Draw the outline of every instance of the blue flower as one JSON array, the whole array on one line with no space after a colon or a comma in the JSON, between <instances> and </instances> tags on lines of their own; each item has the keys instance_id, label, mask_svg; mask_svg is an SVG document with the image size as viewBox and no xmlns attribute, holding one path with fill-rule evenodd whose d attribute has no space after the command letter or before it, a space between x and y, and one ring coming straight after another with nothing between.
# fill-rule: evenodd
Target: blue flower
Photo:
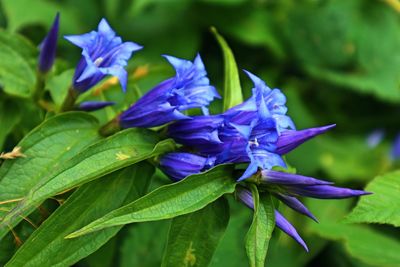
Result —
<instances>
[{"instance_id":1,"label":"blue flower","mask_svg":"<svg viewBox=\"0 0 400 267\"><path fill-rule=\"evenodd\" d=\"M39 67L40 72L45 73L50 70L54 63L55 58L56 54L56 50L58 37L59 25L59 18L60 16L58 12L50 29L47 35L40 45L39 63L38 67Z\"/></svg>"},{"instance_id":2,"label":"blue flower","mask_svg":"<svg viewBox=\"0 0 400 267\"><path fill-rule=\"evenodd\" d=\"M84 111L95 111L103 108L109 106L113 105L116 103L109 101L86 101L79 104L78 109Z\"/></svg>"},{"instance_id":3,"label":"blue flower","mask_svg":"<svg viewBox=\"0 0 400 267\"><path fill-rule=\"evenodd\" d=\"M136 127L153 127L162 125L174 121L191 118L180 112L182 111L194 108L201 108L204 114L208 114L207 107L214 98L221 98L214 87L210 85L204 65L199 55L197 55L193 62L186 60L177 58L170 56L164 56L174 68L176 72L175 76L162 82L147 93L126 111L121 114L120 119L120 123L123 128Z\"/></svg>"},{"instance_id":4,"label":"blue flower","mask_svg":"<svg viewBox=\"0 0 400 267\"><path fill-rule=\"evenodd\" d=\"M210 168L214 165L215 158L209 156L208 158L189 153L179 152L174 152L164 155L160 160L160 169L172 179L172 180L177 181L181 180L190 175L199 173L206 170Z\"/></svg>"},{"instance_id":5,"label":"blue flower","mask_svg":"<svg viewBox=\"0 0 400 267\"><path fill-rule=\"evenodd\" d=\"M335 127L337 125L335 124L325 126L305 129L297 131L295 130L287 130L282 132L278 139L277 144L276 153L282 155L287 153L291 151L303 143L313 138L318 135L322 134Z\"/></svg>"},{"instance_id":6,"label":"blue flower","mask_svg":"<svg viewBox=\"0 0 400 267\"><path fill-rule=\"evenodd\" d=\"M73 87L78 91L83 93L95 85L107 75L110 75L118 77L122 88L126 92L127 77L127 73L124 68L126 65L133 52L141 49L141 46L132 42L123 42L116 34L103 17L98 26L98 31L92 31L88 33L80 35L65 36L66 39L82 49L82 57L76 68L73 80Z\"/></svg>"},{"instance_id":7,"label":"blue flower","mask_svg":"<svg viewBox=\"0 0 400 267\"><path fill-rule=\"evenodd\" d=\"M306 206L296 198L300 196L323 199L337 199L354 197L366 195L371 193L360 190L353 190L351 189L332 186L332 183L310 177L271 170L264 170L256 177L252 179L262 188L270 193L286 205L295 211L310 218L315 221L318 222L316 217L310 212ZM275 211L276 226L293 238L308 252L308 249L305 243L291 224L277 211ZM237 187L237 194L239 199L249 207L254 209L253 199L251 193L243 187Z\"/></svg>"}]
</instances>

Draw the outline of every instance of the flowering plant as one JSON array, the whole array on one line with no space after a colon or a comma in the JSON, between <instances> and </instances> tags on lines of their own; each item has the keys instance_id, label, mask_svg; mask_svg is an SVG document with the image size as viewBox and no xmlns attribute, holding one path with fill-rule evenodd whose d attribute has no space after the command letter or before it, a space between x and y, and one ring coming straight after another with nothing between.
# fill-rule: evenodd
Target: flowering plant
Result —
<instances>
[{"instance_id":1,"label":"flowering plant","mask_svg":"<svg viewBox=\"0 0 400 267\"><path fill-rule=\"evenodd\" d=\"M225 82L223 91L214 81L207 53L192 53L192 58L163 55L158 60L166 71L159 77L152 77L151 64L141 58L147 47L119 36L106 19L101 19L96 30L81 34L64 36L79 59L58 60L60 36L64 13L57 13L38 50L25 40L10 33L0 31L0 45L16 54L34 74L25 95L20 87L12 87L13 72L4 78L0 62L1 97L14 103L14 96L25 97L24 110L30 116L9 125L6 117L0 114L4 128L16 128L0 136L0 144L4 149L0 156L0 240L13 251L3 258L6 266L51 266L92 265L89 254L100 255L106 246L128 235L131 227L139 227L145 222L170 222L162 260L162 266L208 266L223 240L225 231L231 229L235 210L241 210L247 228L234 229L246 233L245 249L250 266L262 266L276 255L295 252L302 256L320 250L324 246L309 233L313 227L326 227L327 220L319 203L329 199L340 200L338 205L347 205L346 199L361 199L353 212L345 218L349 222L392 222L392 215L386 213L373 219L369 216L377 203L369 200L380 197L380 186L364 188L362 183L344 183L323 171L303 171L302 166L289 158L292 153L302 153L302 145L324 138L338 134L341 124L334 121L324 124L311 123L306 127L299 127L297 111L291 107L292 96L285 87L281 89L270 87L257 68L239 71L232 51L222 36L213 27L212 31L222 49ZM351 238L360 228L348 228L343 222L341 239ZM334 222L344 219L344 212L332 212L328 217ZM157 225L148 224L153 238L159 229ZM281 239L287 243L286 250L272 251L274 247L282 247ZM313 158L312 152L301 157ZM75 66L68 70L64 65ZM141 84L148 77L150 82ZM323 159L329 163L329 155ZM0 263L3 256L0 250Z\"/></svg>"}]
</instances>

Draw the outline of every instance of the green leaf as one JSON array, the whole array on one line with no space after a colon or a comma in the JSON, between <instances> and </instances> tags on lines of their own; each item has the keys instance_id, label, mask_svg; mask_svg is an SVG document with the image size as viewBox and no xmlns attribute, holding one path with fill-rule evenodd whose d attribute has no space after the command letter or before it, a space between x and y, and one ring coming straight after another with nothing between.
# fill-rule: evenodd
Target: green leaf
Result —
<instances>
[{"instance_id":1,"label":"green leaf","mask_svg":"<svg viewBox=\"0 0 400 267\"><path fill-rule=\"evenodd\" d=\"M288 40L299 62L303 65L304 70L314 77L334 84L340 87L344 87L360 93L373 95L383 100L394 102L400 102L400 87L398 76L400 69L400 57L396 56L400 43L400 25L398 21L398 14L381 1L374 1L367 5L361 0L352 1L331 1L321 4L315 2L293 5L292 11L289 15L288 24L289 28L287 34ZM301 23L302 27L298 27Z\"/></svg>"},{"instance_id":2,"label":"green leaf","mask_svg":"<svg viewBox=\"0 0 400 267\"><path fill-rule=\"evenodd\" d=\"M64 239L65 235L84 226L89 222L102 216L126 203L136 199L143 195L147 190L154 168L148 162L134 165L82 186L69 197L67 201L52 214L30 237L17 252L6 266L70 266L95 251L103 245L121 229L121 225L75 239Z\"/></svg>"},{"instance_id":3,"label":"green leaf","mask_svg":"<svg viewBox=\"0 0 400 267\"><path fill-rule=\"evenodd\" d=\"M174 147L173 142L169 139L157 143L159 139L155 133L147 130L137 129L128 129L101 141L97 142L69 160L63 162L53 171L42 177L39 183L34 186L29 186L32 188L24 198L19 202L17 207L4 216L0 224L0 233L6 232L9 226L12 222L21 220L21 216L25 216L30 213L31 209L35 207L48 198L105 175L138 162L158 155L166 152L170 150ZM46 154L43 150L43 146L40 152Z\"/></svg>"},{"instance_id":4,"label":"green leaf","mask_svg":"<svg viewBox=\"0 0 400 267\"><path fill-rule=\"evenodd\" d=\"M11 31L16 31L26 26L36 24L51 25L56 14L56 13L62 10L61 15L61 28L64 29L64 28L70 32L77 32L82 27L77 19L77 13L79 13L81 9L73 7L72 5L63 5L59 2L53 1L35 0L34 4L29 0L2 0L2 6L7 19L7 29ZM29 8L25 7L29 6Z\"/></svg>"},{"instance_id":5,"label":"green leaf","mask_svg":"<svg viewBox=\"0 0 400 267\"><path fill-rule=\"evenodd\" d=\"M238 70L235 59L233 53L225 40L217 31L213 26L211 30L218 42L221 48L223 53L224 63L224 84L223 107L224 111L234 106L243 102L242 90L240 83Z\"/></svg>"},{"instance_id":6,"label":"green leaf","mask_svg":"<svg viewBox=\"0 0 400 267\"><path fill-rule=\"evenodd\" d=\"M19 222L22 218L20 213L15 213L13 219L9 218L5 218L9 211L23 203L18 202L27 195L31 189L42 182L45 178L53 169L61 166L63 162L74 157L84 148L98 139L99 137L97 133L98 124L96 119L86 113L78 112L74 112L54 117L44 122L27 135L18 145L26 157L6 161L1 165L0 172L0 238L14 225Z\"/></svg>"},{"instance_id":7,"label":"green leaf","mask_svg":"<svg viewBox=\"0 0 400 267\"><path fill-rule=\"evenodd\" d=\"M62 104L64 100L67 95L68 90L71 85L72 81L72 78L74 74L75 69L69 69L56 76L53 76L49 78L46 82L46 89L50 92L52 99L56 105L57 107L61 107Z\"/></svg>"},{"instance_id":8,"label":"green leaf","mask_svg":"<svg viewBox=\"0 0 400 267\"><path fill-rule=\"evenodd\" d=\"M400 171L396 171L375 178L366 188L365 190L374 194L362 197L357 205L352 212L347 216L346 220L350 222L363 222L370 223L391 224L397 227L400 227L400 196L399 192L400 186Z\"/></svg>"},{"instance_id":9,"label":"green leaf","mask_svg":"<svg viewBox=\"0 0 400 267\"><path fill-rule=\"evenodd\" d=\"M15 102L10 99L4 99L0 100L0 120L1 124L0 133L0 152L2 148L6 138L13 130L14 128L19 122L21 118L21 111L19 106Z\"/></svg>"},{"instance_id":10,"label":"green leaf","mask_svg":"<svg viewBox=\"0 0 400 267\"><path fill-rule=\"evenodd\" d=\"M144 266L142 267L160 266L167 237L170 223L170 220L161 220L163 221L158 221L138 223L127 225L119 234L122 238L120 245L120 254L118 255L119 265L121 267ZM133 250L136 253L132 253Z\"/></svg>"},{"instance_id":11,"label":"green leaf","mask_svg":"<svg viewBox=\"0 0 400 267\"><path fill-rule=\"evenodd\" d=\"M195 212L177 217L172 220L167 245L161 266L167 267L192 266L208 266L221 238L224 233L229 221L229 206L225 198L221 198L201 209Z\"/></svg>"},{"instance_id":12,"label":"green leaf","mask_svg":"<svg viewBox=\"0 0 400 267\"><path fill-rule=\"evenodd\" d=\"M16 34L12 34L0 29L0 85L2 86L5 93L15 96L27 98L31 96L34 90L36 83L36 74L35 65L37 58L37 49L26 39Z\"/></svg>"},{"instance_id":13,"label":"green leaf","mask_svg":"<svg viewBox=\"0 0 400 267\"><path fill-rule=\"evenodd\" d=\"M167 219L193 212L199 210L220 197L224 194L233 192L236 184L232 176L232 170L230 166L223 165L214 168L207 172L191 176L179 182L161 187L153 191L140 199L114 211L71 234L66 238L74 238L85 234L103 229L108 227L136 222L151 221Z\"/></svg>"},{"instance_id":14,"label":"green leaf","mask_svg":"<svg viewBox=\"0 0 400 267\"><path fill-rule=\"evenodd\" d=\"M310 209L315 214L319 221L319 224L308 220L308 233L316 234L327 239L339 242L344 245L345 250L349 255L366 263L372 266L385 267L399 266L400 260L400 244L396 238L392 238L389 234L382 233L363 225L357 225L347 224L340 221L346 213L345 209L351 205L351 200L322 200L307 199L307 205Z\"/></svg>"},{"instance_id":15,"label":"green leaf","mask_svg":"<svg viewBox=\"0 0 400 267\"><path fill-rule=\"evenodd\" d=\"M254 210L253 221L249 230L246 236L246 251L249 259L250 267L264 267L270 239L275 226L274 207L272 200L271 195L267 193L262 193L260 196L256 187L252 186L251 188L254 201Z\"/></svg>"}]
</instances>

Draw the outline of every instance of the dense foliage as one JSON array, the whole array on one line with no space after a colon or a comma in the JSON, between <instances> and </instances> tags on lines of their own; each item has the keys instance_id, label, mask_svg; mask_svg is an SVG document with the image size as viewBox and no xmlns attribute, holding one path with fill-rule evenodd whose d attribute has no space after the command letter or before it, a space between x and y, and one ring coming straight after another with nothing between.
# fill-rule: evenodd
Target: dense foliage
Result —
<instances>
[{"instance_id":1,"label":"dense foliage","mask_svg":"<svg viewBox=\"0 0 400 267\"><path fill-rule=\"evenodd\" d=\"M400 113L400 5L397 1L329 0L312 1L212 0L85 0L3 0L0 4L0 151L0 240L0 266L265 266L284 266L400 266L400 190L400 143L398 117ZM319 200L301 197L340 198L363 195L367 192L373 195L343 200ZM298 130L325 125L330 126L295 132L292 120ZM244 109L236 108L248 98ZM109 28L107 20L118 36ZM243 141L246 145L235 149Z\"/></svg>"}]
</instances>

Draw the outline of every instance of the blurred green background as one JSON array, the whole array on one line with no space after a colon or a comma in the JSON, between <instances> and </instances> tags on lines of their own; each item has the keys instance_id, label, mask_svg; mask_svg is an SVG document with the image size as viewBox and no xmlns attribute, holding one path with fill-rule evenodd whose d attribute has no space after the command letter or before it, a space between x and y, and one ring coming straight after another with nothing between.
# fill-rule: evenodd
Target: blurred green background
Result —
<instances>
[{"instance_id":1,"label":"blurred green background","mask_svg":"<svg viewBox=\"0 0 400 267\"><path fill-rule=\"evenodd\" d=\"M144 49L135 54L129 65L130 83L128 95L122 95L117 85L100 96L117 100L119 109L128 105L140 94L170 75L172 70L160 55L164 53L192 60L199 51L207 68L211 82L222 92L223 72L222 53L209 27L215 26L226 39L234 53L239 68L248 70L262 77L271 88L280 88L287 95L289 112L299 129L334 123L338 126L329 133L305 144L288 155L287 161L301 174L324 178L343 186L362 188L376 176L397 168L399 164L391 157L391 146L396 135L400 130L400 2L395 0L317 0L301 1L279 0L83 0L2 0L0 6L0 26L8 31L21 33L37 46L45 35L57 11L61 12L61 34L80 34L95 29L100 19L104 16L122 38L142 44ZM267 260L267 266L399 266L390 261L386 263L378 258L388 257L382 247L399 248L400 230L387 226L373 226L347 225L338 222L350 211L355 202L351 201L308 201L311 210L322 221L319 225L284 211L310 246L311 252L307 254L292 240L276 231ZM80 266L159 266L169 225L167 221L152 223L129 225L99 251L76 265ZM243 241L252 216L251 212L232 198L231 209L232 215L228 229L213 259L212 266L248 266ZM80 50L60 37L56 73L73 68L80 57ZM376 128L385 132L382 142L373 147L367 143L367 138ZM244 96L250 96L251 84L242 72L241 77ZM12 148L21 136L7 136L4 147ZM115 109L96 113L101 119L105 112L110 119ZM25 111L21 121L30 121L32 115ZM99 98L98 94L92 93L88 98ZM166 183L158 173L159 182ZM376 246L372 247L371 240L376 240ZM218 102L212 110L218 111ZM33 123L24 125L31 129ZM14 250L8 247L1 250Z\"/></svg>"}]
</instances>

